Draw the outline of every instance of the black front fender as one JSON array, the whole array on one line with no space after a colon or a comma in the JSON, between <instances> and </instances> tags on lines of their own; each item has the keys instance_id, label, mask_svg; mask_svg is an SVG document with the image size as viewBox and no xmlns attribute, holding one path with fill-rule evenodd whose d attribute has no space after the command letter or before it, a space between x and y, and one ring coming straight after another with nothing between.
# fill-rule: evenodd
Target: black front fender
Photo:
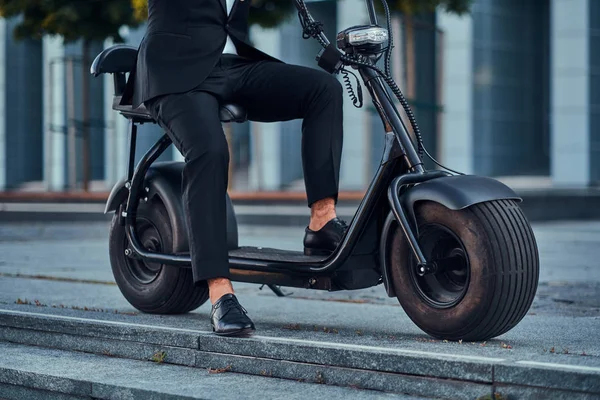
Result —
<instances>
[{"instance_id":1,"label":"black front fender","mask_svg":"<svg viewBox=\"0 0 600 400\"><path fill-rule=\"evenodd\" d=\"M442 177L430 180L412 187L402 195L401 201L408 212L413 212L414 217L414 205L419 201L423 201L427 200L439 203L452 210L458 210L466 208L479 203L496 200L509 199L520 201L522 200L513 190L504 184L492 178L472 175L456 175Z\"/></svg>"},{"instance_id":2,"label":"black front fender","mask_svg":"<svg viewBox=\"0 0 600 400\"><path fill-rule=\"evenodd\" d=\"M400 201L415 234L418 238L415 211L416 204L421 201L432 201L440 204L452 210L461 210L480 203L497 200L513 200L519 202L523 200L510 188L504 184L492 178L472 175L457 175L455 176L446 176L433 179L418 184L405 191L400 197ZM389 250L390 240L397 224L394 214L390 211L383 226L380 243L380 252L383 281L387 294L391 297L395 295L389 274Z\"/></svg>"},{"instance_id":3,"label":"black front fender","mask_svg":"<svg viewBox=\"0 0 600 400\"><path fill-rule=\"evenodd\" d=\"M149 169L146 175L141 195L150 201L153 197L158 197L167 211L173 232L174 252L179 253L189 251L189 245L187 229L187 220L185 216L182 199L182 176L183 162L155 162ZM121 179L112 189L105 208L105 213L118 210L119 206L126 203L129 193L126 183L126 179ZM226 194L227 210L227 243L228 249L236 249L238 245L238 234L236 217L230 197Z\"/></svg>"}]
</instances>

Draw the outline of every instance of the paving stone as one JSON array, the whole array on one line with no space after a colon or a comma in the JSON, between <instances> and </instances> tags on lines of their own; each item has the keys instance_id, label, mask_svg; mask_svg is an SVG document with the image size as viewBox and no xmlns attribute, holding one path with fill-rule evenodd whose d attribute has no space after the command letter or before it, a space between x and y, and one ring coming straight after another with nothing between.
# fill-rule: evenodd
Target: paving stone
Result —
<instances>
[{"instance_id":1,"label":"paving stone","mask_svg":"<svg viewBox=\"0 0 600 400\"><path fill-rule=\"evenodd\" d=\"M151 344L128 341L82 336L51 332L26 330L0 327L0 340L31 345L40 345L45 347L73 351L77 351L93 353L109 356L151 361L158 357L169 363L188 366L195 366L195 353L192 349L169 346L167 341L163 344ZM160 353L164 353L164 357Z\"/></svg>"},{"instance_id":2,"label":"paving stone","mask_svg":"<svg viewBox=\"0 0 600 400\"><path fill-rule=\"evenodd\" d=\"M589 393L595 393L600 399L600 368L574 365L561 365L549 363L532 362L528 365L521 362L506 365L500 364L495 366L495 381L499 383L542 387Z\"/></svg>"},{"instance_id":3,"label":"paving stone","mask_svg":"<svg viewBox=\"0 0 600 400\"><path fill-rule=\"evenodd\" d=\"M391 398L410 399L410 397L380 392L298 382L273 378L231 373L214 374L197 368L105 357L87 354L4 343L0 343L0 350L4 356L0 359L0 383L11 379L11 384L38 388L44 386L48 390L52 390L51 382L59 382L77 381L86 383L86 393L94 398L109 399L129 399L133 398L156 399L213 399L226 400L280 398L284 392L286 399L326 398L334 400L359 397L363 399L386 399ZM63 391L59 393L80 392L80 387L74 386L57 385L53 387ZM29 379L14 379L26 373Z\"/></svg>"},{"instance_id":4,"label":"paving stone","mask_svg":"<svg viewBox=\"0 0 600 400\"><path fill-rule=\"evenodd\" d=\"M359 388L409 394L417 396L423 396L441 398L474 399L491 393L492 385L488 385L471 382L453 380L367 370L346 368L329 365L304 363L206 352L197 352L197 367L251 374L257 374L270 377L290 379L298 381Z\"/></svg>"},{"instance_id":5,"label":"paving stone","mask_svg":"<svg viewBox=\"0 0 600 400\"><path fill-rule=\"evenodd\" d=\"M480 357L471 357L479 361L470 361L469 357L463 356L418 352L413 352L409 350L365 346L343 343L329 343L302 341L284 338L262 337L246 339L241 346L241 339L221 338L203 334L200 340L200 350L219 353L236 354L254 357L260 357L343 367L426 376L441 378L449 378L482 382L492 382L492 363L500 359Z\"/></svg>"},{"instance_id":6,"label":"paving stone","mask_svg":"<svg viewBox=\"0 0 600 400\"><path fill-rule=\"evenodd\" d=\"M0 383L0 399L5 400L24 400L22 399L31 400L81 400L83 399L88 400L90 397L85 397L54 392L44 390L34 389L26 387L14 385Z\"/></svg>"},{"instance_id":7,"label":"paving stone","mask_svg":"<svg viewBox=\"0 0 600 400\"><path fill-rule=\"evenodd\" d=\"M121 357L147 359L158 349L169 347L166 361L189 365L218 364L233 360L237 369L292 378L296 375L315 380L320 370L328 382L344 385L356 383L375 388L395 387L419 393L428 387L426 376L443 377L449 394L454 381L467 380L464 396L478 393L479 384L488 387L493 372L498 386L515 393L514 398L561 398L586 398L584 393L569 391L578 386L598 397L597 387L600 352L595 333L600 330L600 268L597 262L600 221L587 222L539 223L534 225L541 256L540 286L530 313L512 331L486 343L449 343L433 340L417 328L403 312L395 298L387 298L381 286L358 291L328 292L283 288L294 295L278 299L267 289L259 290L257 285L235 283L236 291L257 325L258 335L249 340L240 341L215 337L211 334L208 316L211 307L204 306L184 316L159 316L139 313L128 304L115 285L78 282L54 281L52 277L108 281L112 279L106 246L106 226L97 225L89 234L87 224L74 225L66 223L58 229L41 224L28 228L0 226L0 273L40 275L48 278L26 279L0 276L0 308L38 313L35 317L0 312L0 338L102 354L108 344ZM302 230L254 226L241 228L241 241L247 245L269 244L276 247L301 249ZM14 304L17 298L37 299L48 306ZM522 360L557 365L547 369L519 364ZM53 308L52 304L103 309L99 311ZM590 367L584 372L560 372L568 365ZM142 394L143 387L121 386L140 396L150 396L154 392ZM44 316L49 314L76 317L77 321ZM64 386L70 381L56 381ZM524 387L533 384L547 387Z\"/></svg>"},{"instance_id":8,"label":"paving stone","mask_svg":"<svg viewBox=\"0 0 600 400\"><path fill-rule=\"evenodd\" d=\"M48 374L47 371L51 371L54 364L52 358L38 360L40 364L38 366L40 372L32 372L24 368L27 362L25 357L17 357L14 353L10 354L3 353L3 357L4 361L10 360L13 361L12 365L5 362L0 363L0 383L21 386L66 394L70 394L84 396L91 394L91 383L82 380ZM5 349L10 348L3 344L0 344L0 348ZM13 347L10 349L15 349L18 347ZM19 365L19 369L14 368Z\"/></svg>"},{"instance_id":9,"label":"paving stone","mask_svg":"<svg viewBox=\"0 0 600 400\"><path fill-rule=\"evenodd\" d=\"M0 325L9 326L25 329L40 330L55 332L63 332L78 335L133 341L154 344L161 344L168 343L172 346L191 348L197 348L198 342L198 333L193 331L187 332L183 329L172 330L154 326L148 327L140 325L114 322L109 325L101 323L96 323L90 319L74 319L48 318L41 316L30 317L25 315L17 315L3 314Z\"/></svg>"},{"instance_id":10,"label":"paving stone","mask_svg":"<svg viewBox=\"0 0 600 400\"><path fill-rule=\"evenodd\" d=\"M495 391L510 400L514 399L523 400L539 400L543 399L562 400L598 400L600 397L596 394L585 393L569 391L565 391L549 388L529 387L514 385L495 385Z\"/></svg>"},{"instance_id":11,"label":"paving stone","mask_svg":"<svg viewBox=\"0 0 600 400\"><path fill-rule=\"evenodd\" d=\"M200 350L221 353L336 366L350 368L455 379L479 382L492 382L492 363L503 360L493 358L429 353L400 349L366 346L344 343L326 343L322 342L269 337L258 337L246 339L224 338L202 332L196 332L197 344ZM165 334L162 341L160 336L169 328L156 328L157 335L152 335L152 327L144 327L144 334L125 334L130 329L123 323L106 322L75 319L28 316L23 314L0 319L0 325L8 326L15 325L21 329L28 326L35 329L28 332L38 333L45 329L56 332L69 332L69 337L53 339L41 333L40 337L46 337L62 349L78 349L85 337L93 336L99 338L113 339L118 338L130 342L152 338L153 345L177 347L176 343L167 339L177 335ZM140 352L119 346L117 342L105 344L101 341L91 345L86 341L86 348L94 347L98 353L105 349L116 354L124 352L137 354ZM35 343L36 339L25 339L27 343ZM132 326L131 330L138 332L141 328ZM91 334L86 333L89 322ZM21 323L20 318L28 320ZM179 357L187 358L185 353ZM178 329L170 328L174 333Z\"/></svg>"}]
</instances>

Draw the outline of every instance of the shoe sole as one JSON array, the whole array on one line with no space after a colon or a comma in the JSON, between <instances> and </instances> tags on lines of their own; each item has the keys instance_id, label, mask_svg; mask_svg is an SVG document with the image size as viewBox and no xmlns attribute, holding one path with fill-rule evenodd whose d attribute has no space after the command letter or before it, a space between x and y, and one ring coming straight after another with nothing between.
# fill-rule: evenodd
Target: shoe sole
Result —
<instances>
[{"instance_id":1,"label":"shoe sole","mask_svg":"<svg viewBox=\"0 0 600 400\"><path fill-rule=\"evenodd\" d=\"M213 331L213 333L219 336L230 337L249 337L253 335L254 331L253 329L243 329L241 330L225 332L217 332Z\"/></svg>"}]
</instances>

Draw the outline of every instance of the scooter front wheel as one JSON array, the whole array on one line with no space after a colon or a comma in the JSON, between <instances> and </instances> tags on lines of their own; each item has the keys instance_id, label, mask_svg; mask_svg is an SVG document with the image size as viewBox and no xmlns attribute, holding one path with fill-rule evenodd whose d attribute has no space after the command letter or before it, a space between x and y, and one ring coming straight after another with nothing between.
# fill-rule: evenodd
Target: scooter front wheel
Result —
<instances>
[{"instance_id":1,"label":"scooter front wheel","mask_svg":"<svg viewBox=\"0 0 600 400\"><path fill-rule=\"evenodd\" d=\"M522 211L513 200L499 200L474 205L462 210L451 210L438 203L428 202L417 203L416 209L419 243L427 260L452 260L452 262L440 263L440 268L434 273L422 276L417 273L416 260L401 229L397 226L390 240L389 266L395 294L406 313L417 326L430 335L439 339L474 341L487 340L507 332L519 323L529 310L536 292L539 278L539 255L533 232Z\"/></svg>"},{"instance_id":2,"label":"scooter front wheel","mask_svg":"<svg viewBox=\"0 0 600 400\"><path fill-rule=\"evenodd\" d=\"M209 295L207 287L199 287L194 285L191 269L149 262L126 255L129 243L125 231L125 226L120 223L119 214L115 213L111 224L109 238L109 251L111 266L115 280L122 294L131 305L142 312L158 314L177 314L186 313L197 308L208 300ZM153 201L149 203L141 203L137 209L136 224L136 231L141 243L150 251L171 253L173 246L173 234L169 218L165 207L158 201Z\"/></svg>"}]
</instances>

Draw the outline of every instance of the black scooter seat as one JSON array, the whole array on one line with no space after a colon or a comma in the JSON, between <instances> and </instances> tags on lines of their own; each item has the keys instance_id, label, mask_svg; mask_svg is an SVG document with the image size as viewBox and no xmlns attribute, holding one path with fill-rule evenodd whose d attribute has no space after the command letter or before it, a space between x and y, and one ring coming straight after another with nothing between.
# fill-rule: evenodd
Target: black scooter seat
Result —
<instances>
[{"instance_id":1,"label":"black scooter seat","mask_svg":"<svg viewBox=\"0 0 600 400\"><path fill-rule=\"evenodd\" d=\"M93 61L90 71L96 77L102 74L114 74L115 88L113 100L112 109L121 113L122 115L136 123L155 123L149 112L143 105L134 109L129 105L120 105L121 98L125 85L125 74L130 73L136 62L138 49L133 46L122 44L117 44L102 51ZM245 110L238 105L232 104L222 104L220 110L220 118L222 122L243 122L247 119Z\"/></svg>"},{"instance_id":2,"label":"black scooter seat","mask_svg":"<svg viewBox=\"0 0 600 400\"><path fill-rule=\"evenodd\" d=\"M113 96L113 102L112 109L119 112L127 118L132 120L137 123L157 123L143 104L139 107L134 109L131 105L121 105L121 96ZM220 120L227 123L232 122L236 122L240 123L246 121L246 110L238 105L234 104L223 104L220 108Z\"/></svg>"}]
</instances>

